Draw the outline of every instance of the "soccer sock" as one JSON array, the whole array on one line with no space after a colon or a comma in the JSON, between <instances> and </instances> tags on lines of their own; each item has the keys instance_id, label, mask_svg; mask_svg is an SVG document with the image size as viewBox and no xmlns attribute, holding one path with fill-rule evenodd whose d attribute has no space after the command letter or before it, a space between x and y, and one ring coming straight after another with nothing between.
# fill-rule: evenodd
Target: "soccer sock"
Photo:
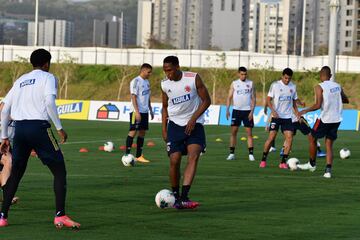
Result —
<instances>
[{"instance_id":1,"label":"soccer sock","mask_svg":"<svg viewBox=\"0 0 360 240\"><path fill-rule=\"evenodd\" d=\"M248 148L249 152L249 155L253 155L253 151L254 149L255 148L252 147Z\"/></svg>"},{"instance_id":2,"label":"soccer sock","mask_svg":"<svg viewBox=\"0 0 360 240\"><path fill-rule=\"evenodd\" d=\"M271 147L275 148L275 140L273 140L271 144Z\"/></svg>"},{"instance_id":3,"label":"soccer sock","mask_svg":"<svg viewBox=\"0 0 360 240\"><path fill-rule=\"evenodd\" d=\"M140 157L142 155L142 151L144 142L144 138L142 137L137 137L137 145L136 158Z\"/></svg>"},{"instance_id":4,"label":"soccer sock","mask_svg":"<svg viewBox=\"0 0 360 240\"><path fill-rule=\"evenodd\" d=\"M177 187L172 187L172 189L174 196L176 200L179 199L179 186L175 186Z\"/></svg>"},{"instance_id":5,"label":"soccer sock","mask_svg":"<svg viewBox=\"0 0 360 240\"><path fill-rule=\"evenodd\" d=\"M230 154L234 154L235 148L236 147L230 147Z\"/></svg>"},{"instance_id":6,"label":"soccer sock","mask_svg":"<svg viewBox=\"0 0 360 240\"><path fill-rule=\"evenodd\" d=\"M126 152L124 153L129 154L131 150L131 148L133 141L134 138L128 135L126 141Z\"/></svg>"},{"instance_id":7,"label":"soccer sock","mask_svg":"<svg viewBox=\"0 0 360 240\"><path fill-rule=\"evenodd\" d=\"M188 199L188 195L191 185L183 185L182 188L181 198L182 200L186 200Z\"/></svg>"},{"instance_id":8,"label":"soccer sock","mask_svg":"<svg viewBox=\"0 0 360 240\"><path fill-rule=\"evenodd\" d=\"M309 161L309 162L312 167L316 166L316 160L314 160L310 158Z\"/></svg>"},{"instance_id":9,"label":"soccer sock","mask_svg":"<svg viewBox=\"0 0 360 240\"><path fill-rule=\"evenodd\" d=\"M286 163L287 160L289 156L288 154L283 154L282 158L281 163Z\"/></svg>"},{"instance_id":10,"label":"soccer sock","mask_svg":"<svg viewBox=\"0 0 360 240\"><path fill-rule=\"evenodd\" d=\"M263 152L262 160L260 161L266 161L267 159L268 152Z\"/></svg>"},{"instance_id":11,"label":"soccer sock","mask_svg":"<svg viewBox=\"0 0 360 240\"><path fill-rule=\"evenodd\" d=\"M321 149L319 145L317 148L318 153L319 152L321 152Z\"/></svg>"},{"instance_id":12,"label":"soccer sock","mask_svg":"<svg viewBox=\"0 0 360 240\"><path fill-rule=\"evenodd\" d=\"M65 209L66 189L66 170L64 162L58 162L60 163L55 163L47 165L54 177L53 187L54 189L55 194L56 210L56 215L57 217L64 216L65 214Z\"/></svg>"},{"instance_id":13,"label":"soccer sock","mask_svg":"<svg viewBox=\"0 0 360 240\"><path fill-rule=\"evenodd\" d=\"M331 172L332 166L331 164L327 164L325 169L325 173Z\"/></svg>"}]
</instances>

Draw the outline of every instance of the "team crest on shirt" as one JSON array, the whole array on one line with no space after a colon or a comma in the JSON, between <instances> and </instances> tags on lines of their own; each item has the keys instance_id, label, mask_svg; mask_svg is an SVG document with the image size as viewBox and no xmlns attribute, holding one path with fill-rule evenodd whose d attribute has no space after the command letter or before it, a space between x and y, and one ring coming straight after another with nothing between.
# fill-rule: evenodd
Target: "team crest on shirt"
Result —
<instances>
[{"instance_id":1,"label":"team crest on shirt","mask_svg":"<svg viewBox=\"0 0 360 240\"><path fill-rule=\"evenodd\" d=\"M290 93L293 93L293 91L294 90L290 89Z\"/></svg>"},{"instance_id":2,"label":"team crest on shirt","mask_svg":"<svg viewBox=\"0 0 360 240\"><path fill-rule=\"evenodd\" d=\"M186 92L190 92L191 90L191 88L188 84L186 87L185 85L185 90Z\"/></svg>"},{"instance_id":3,"label":"team crest on shirt","mask_svg":"<svg viewBox=\"0 0 360 240\"><path fill-rule=\"evenodd\" d=\"M247 84L246 87L249 88L251 87Z\"/></svg>"},{"instance_id":4,"label":"team crest on shirt","mask_svg":"<svg viewBox=\"0 0 360 240\"><path fill-rule=\"evenodd\" d=\"M280 89L280 92L284 91L282 90L284 89Z\"/></svg>"}]
</instances>

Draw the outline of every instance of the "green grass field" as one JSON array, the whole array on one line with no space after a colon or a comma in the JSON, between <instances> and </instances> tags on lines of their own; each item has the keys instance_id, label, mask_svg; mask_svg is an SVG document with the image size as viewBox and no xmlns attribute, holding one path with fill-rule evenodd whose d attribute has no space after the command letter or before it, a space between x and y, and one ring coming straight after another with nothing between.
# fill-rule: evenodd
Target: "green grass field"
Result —
<instances>
[{"instance_id":1,"label":"green grass field","mask_svg":"<svg viewBox=\"0 0 360 240\"><path fill-rule=\"evenodd\" d=\"M173 209L162 210L156 207L154 200L155 195L160 189L170 188L168 178L168 160L165 150L165 145L161 139L161 128L159 124L152 124L146 140L153 140L157 145L151 148L145 147L144 153L152 162L147 165L137 165L132 168L125 168L120 161L122 152L118 149L111 153L99 152L98 147L108 140L112 140L117 146L123 145L128 128L128 123L73 121L62 121L69 135L68 143L62 146L68 170L68 182L67 213L82 224L81 230L76 232L68 229L56 230L52 223L54 211L54 199L51 174L37 158L31 158L27 170L17 193L22 200L10 210L9 226L0 230L0 239L176 239L318 239L360 239L360 186L359 177L360 161L359 132L340 131L335 146L335 161L332 179L323 179L324 159L318 159L318 170L314 173L298 171L294 172L278 169L279 158L278 151L269 155L269 167L265 169L258 168L266 135L263 128L254 129L255 134L260 138L255 140L255 152L256 162L248 162L246 142L239 141L236 151L237 161L225 161L228 151L229 127L217 126L206 126L208 152L201 157L196 178L190 193L191 198L200 202L201 206L196 210L181 211ZM307 160L308 142L299 132L295 139L292 156L299 158L303 164ZM350 159L342 160L337 155L342 146L351 149L352 155ZM90 153L79 153L80 147L87 147ZM225 141L219 143L214 140L219 137ZM240 129L239 138L244 135L244 130ZM282 144L279 137L277 148Z\"/></svg>"}]
</instances>

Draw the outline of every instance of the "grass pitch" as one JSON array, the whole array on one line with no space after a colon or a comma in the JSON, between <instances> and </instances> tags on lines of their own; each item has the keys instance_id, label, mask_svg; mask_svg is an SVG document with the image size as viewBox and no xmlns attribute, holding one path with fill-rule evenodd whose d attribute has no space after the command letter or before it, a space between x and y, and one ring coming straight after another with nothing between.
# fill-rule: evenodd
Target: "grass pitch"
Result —
<instances>
[{"instance_id":1,"label":"grass pitch","mask_svg":"<svg viewBox=\"0 0 360 240\"><path fill-rule=\"evenodd\" d=\"M239 140L236 150L237 161L226 161L230 128L221 126L206 126L207 142L207 153L201 157L196 177L190 193L191 198L200 202L201 206L196 210L181 211L173 209L162 210L157 208L154 202L155 195L160 189L169 188L168 173L169 163L161 136L161 124L152 124L145 140L153 140L157 146L144 148L144 155L151 160L150 164L138 164L132 168L124 167L120 161L122 153L117 147L124 144L128 128L128 123L77 121L62 121L69 135L68 143L62 146L66 160L68 175L67 214L83 225L78 233L68 229L56 230L52 223L54 211L54 195L52 189L52 177L48 169L36 158L30 158L27 170L17 193L20 198L19 204L13 206L9 214L9 227L0 229L0 239L186 239L307 239L360 239L360 185L359 179L360 159L359 132L340 131L338 139L335 144L335 160L332 179L326 179L322 177L325 159L318 159L318 169L315 173L282 170L277 167L279 163L279 151L269 154L268 166L265 170L258 167L266 134L263 128L254 128L254 134L260 137L254 141L256 162L248 162L246 142ZM299 158L303 164L308 158L308 144L306 138L298 132L294 142L292 156ZM116 151L109 153L99 151L98 147L110 139L116 144ZM342 160L337 155L342 147L350 148L352 155L350 159ZM81 146L89 149L89 153L78 153ZM282 138L280 135L277 142L278 150L281 145ZM238 138L246 135L241 127ZM224 142L216 142L215 138L222 138Z\"/></svg>"}]
</instances>

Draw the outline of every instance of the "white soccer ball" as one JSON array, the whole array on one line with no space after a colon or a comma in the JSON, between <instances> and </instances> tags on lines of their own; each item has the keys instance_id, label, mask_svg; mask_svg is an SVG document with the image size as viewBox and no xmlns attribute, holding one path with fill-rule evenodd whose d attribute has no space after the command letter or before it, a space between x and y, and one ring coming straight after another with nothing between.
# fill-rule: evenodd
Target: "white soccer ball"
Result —
<instances>
[{"instance_id":1,"label":"white soccer ball","mask_svg":"<svg viewBox=\"0 0 360 240\"><path fill-rule=\"evenodd\" d=\"M350 157L351 153L350 150L346 148L342 148L339 153L340 154L340 158L342 159L346 159Z\"/></svg>"},{"instance_id":2,"label":"white soccer ball","mask_svg":"<svg viewBox=\"0 0 360 240\"><path fill-rule=\"evenodd\" d=\"M163 189L156 194L155 198L155 202L158 207L162 209L167 208L171 208L173 207L175 202L175 198L173 192L169 190L165 189Z\"/></svg>"},{"instance_id":3,"label":"white soccer ball","mask_svg":"<svg viewBox=\"0 0 360 240\"><path fill-rule=\"evenodd\" d=\"M104 146L104 151L107 152L112 152L114 149L114 143L110 141L109 141L105 143Z\"/></svg>"},{"instance_id":4,"label":"white soccer ball","mask_svg":"<svg viewBox=\"0 0 360 240\"><path fill-rule=\"evenodd\" d=\"M124 166L129 167L134 166L135 164L135 159L133 155L131 154L127 154L121 157L123 158L121 160Z\"/></svg>"},{"instance_id":5,"label":"white soccer ball","mask_svg":"<svg viewBox=\"0 0 360 240\"><path fill-rule=\"evenodd\" d=\"M291 158L287 160L287 164L290 170L293 171L297 170L298 166L296 166L300 163L298 159L296 158Z\"/></svg>"}]
</instances>

